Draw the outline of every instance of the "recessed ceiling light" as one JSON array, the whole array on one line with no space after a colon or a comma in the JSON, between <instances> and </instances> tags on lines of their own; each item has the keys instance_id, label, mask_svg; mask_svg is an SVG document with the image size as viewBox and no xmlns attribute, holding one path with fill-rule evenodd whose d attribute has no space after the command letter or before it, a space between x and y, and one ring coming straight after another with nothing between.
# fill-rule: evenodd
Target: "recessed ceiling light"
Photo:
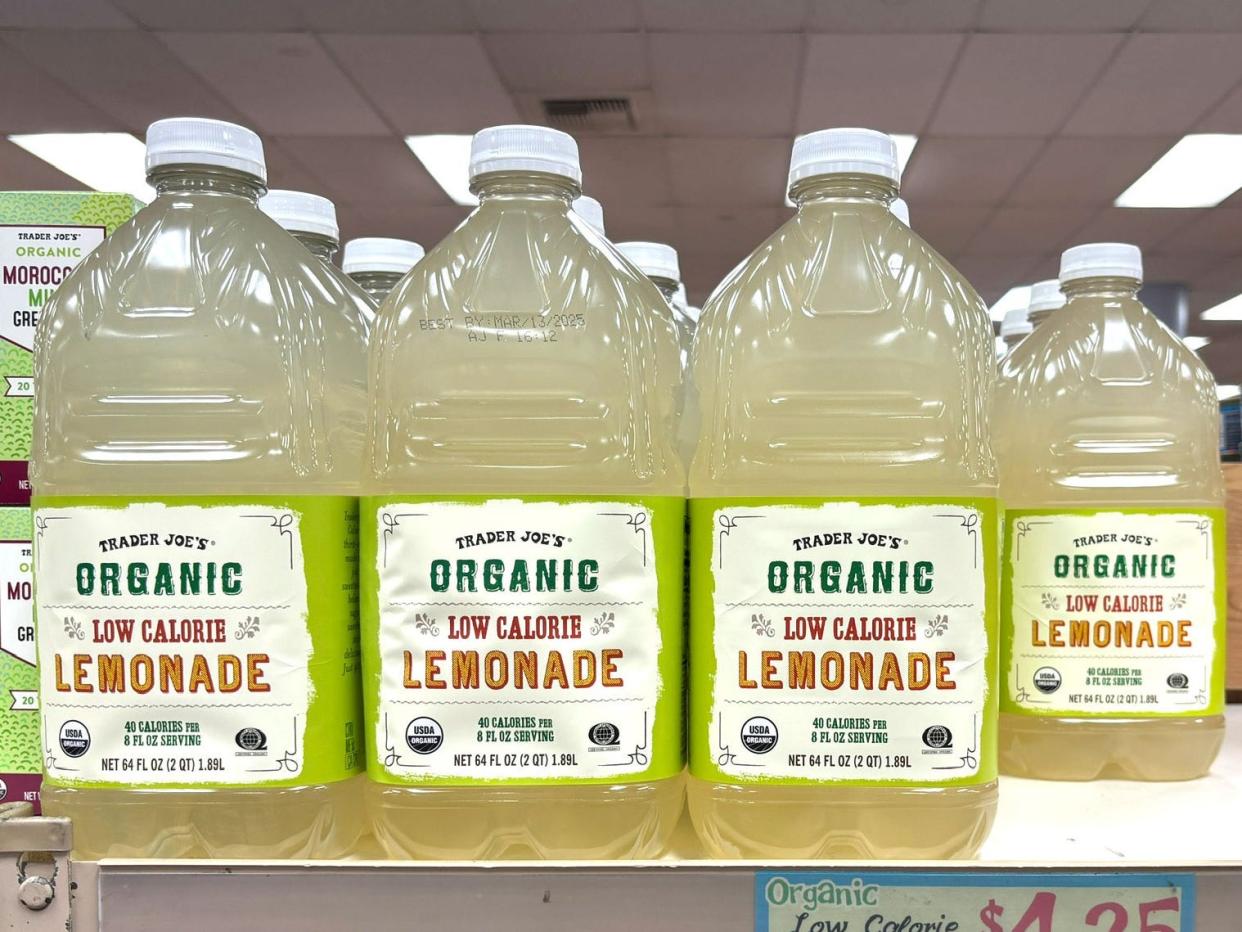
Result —
<instances>
[{"instance_id":1,"label":"recessed ceiling light","mask_svg":"<svg viewBox=\"0 0 1242 932\"><path fill-rule=\"evenodd\" d=\"M990 316L993 322L1001 321L1009 310L1024 309L1028 307L1031 289L1029 285L1011 287L989 310Z\"/></svg>"},{"instance_id":2,"label":"recessed ceiling light","mask_svg":"<svg viewBox=\"0 0 1242 932\"><path fill-rule=\"evenodd\" d=\"M1242 187L1242 134L1192 134L1182 138L1136 181L1116 199L1115 206L1126 208L1199 208L1215 206Z\"/></svg>"},{"instance_id":3,"label":"recessed ceiling light","mask_svg":"<svg viewBox=\"0 0 1242 932\"><path fill-rule=\"evenodd\" d=\"M1182 338L1184 344L1193 351L1197 352L1211 342L1210 338L1199 336L1188 335Z\"/></svg>"},{"instance_id":4,"label":"recessed ceiling light","mask_svg":"<svg viewBox=\"0 0 1242 932\"><path fill-rule=\"evenodd\" d=\"M1200 313L1200 319L1206 321L1242 321L1242 295L1237 295Z\"/></svg>"},{"instance_id":5,"label":"recessed ceiling light","mask_svg":"<svg viewBox=\"0 0 1242 932\"><path fill-rule=\"evenodd\" d=\"M98 191L128 193L145 202L153 199L154 191L145 181L145 145L129 133L49 133L8 135L9 141L92 189Z\"/></svg>"},{"instance_id":6,"label":"recessed ceiling light","mask_svg":"<svg viewBox=\"0 0 1242 932\"><path fill-rule=\"evenodd\" d=\"M918 142L918 136L911 134L894 134L889 134L895 145L898 163L898 171L899 177L903 174L907 164ZM787 188L785 196L785 205L790 208L795 206L790 197Z\"/></svg>"},{"instance_id":7,"label":"recessed ceiling light","mask_svg":"<svg viewBox=\"0 0 1242 932\"><path fill-rule=\"evenodd\" d=\"M405 137L406 144L439 185L455 203L465 206L474 206L479 202L469 189L469 159L471 135L412 135Z\"/></svg>"}]
</instances>

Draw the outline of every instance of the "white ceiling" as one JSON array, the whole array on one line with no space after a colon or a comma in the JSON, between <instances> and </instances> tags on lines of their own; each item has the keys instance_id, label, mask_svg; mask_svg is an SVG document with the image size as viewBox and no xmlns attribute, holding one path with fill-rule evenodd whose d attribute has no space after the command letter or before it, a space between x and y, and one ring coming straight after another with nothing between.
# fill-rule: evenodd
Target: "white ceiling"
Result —
<instances>
[{"instance_id":1,"label":"white ceiling","mask_svg":"<svg viewBox=\"0 0 1242 932\"><path fill-rule=\"evenodd\" d=\"M1185 282L1196 312L1242 290L1242 193L1211 210L1119 210L1110 203L1182 134L1194 131L1242 132L1242 2L1236 0L114 0L0 0L0 133L144 129L152 119L184 113L246 122L265 137L272 185L317 191L337 201L345 235L401 235L432 244L463 216L403 147L404 133L471 132L486 124L530 119L541 98L622 95L633 99L640 128L634 135L580 137L587 190L603 202L612 239L666 239L679 249L691 298L699 300L730 267L789 214L781 205L789 148L796 133L833 125L863 125L921 136L904 178L914 226L993 300L1011 284L1053 275L1061 248L1095 238L1133 241L1145 248L1149 279ZM0 188L71 188L77 184L8 143L0 141ZM1242 381L1242 325L1194 323L1191 330L1214 338L1204 354L1223 381Z\"/></svg>"}]
</instances>

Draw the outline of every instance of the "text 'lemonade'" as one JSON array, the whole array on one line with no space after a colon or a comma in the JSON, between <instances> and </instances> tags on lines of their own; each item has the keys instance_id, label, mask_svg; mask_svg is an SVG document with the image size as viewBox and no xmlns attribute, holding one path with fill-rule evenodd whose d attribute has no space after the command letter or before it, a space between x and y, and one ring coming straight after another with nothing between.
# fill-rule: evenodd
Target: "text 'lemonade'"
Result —
<instances>
[{"instance_id":1,"label":"text 'lemonade'","mask_svg":"<svg viewBox=\"0 0 1242 932\"><path fill-rule=\"evenodd\" d=\"M986 835L995 806L995 650L997 518L994 468L985 421L995 375L987 310L967 282L888 209L897 192L897 153L890 137L866 130L827 130L795 142L789 183L798 212L734 271L703 309L694 343L692 372L701 405L701 431L691 471L692 591L690 722L690 810L699 833L713 854L794 857L845 856L930 857L970 854Z\"/></svg>"},{"instance_id":2,"label":"text 'lemonade'","mask_svg":"<svg viewBox=\"0 0 1242 932\"><path fill-rule=\"evenodd\" d=\"M1223 738L1225 596L1223 486L1217 451L1218 411L1214 381L1205 364L1137 300L1142 276L1141 254L1135 246L1104 243L1074 247L1063 255L1060 281L1067 300L1004 360L995 416L1006 522L1004 564L1001 765L1009 773L1051 779L1089 779L1105 776L1158 780L1191 778L1207 772Z\"/></svg>"},{"instance_id":3,"label":"text 'lemonade'","mask_svg":"<svg viewBox=\"0 0 1242 932\"><path fill-rule=\"evenodd\" d=\"M372 825L389 853L422 857L493 857L532 852L543 857L648 857L663 848L682 807L682 630L683 476L672 437L679 369L675 353L660 352L665 308L658 290L633 270L589 224L570 210L581 180L576 144L568 135L537 127L507 126L484 130L473 138L470 173L480 206L422 261L382 306L372 361L371 447L362 532L364 676Z\"/></svg>"},{"instance_id":4,"label":"text 'lemonade'","mask_svg":"<svg viewBox=\"0 0 1242 932\"><path fill-rule=\"evenodd\" d=\"M147 169L158 196L76 268L46 308L36 348L37 405L33 467L37 604L48 812L73 818L75 850L82 856L340 856L352 848L362 828L361 793L352 777L363 769L356 600L357 488L362 462L367 324L359 307L323 265L255 206L266 182L262 145L248 129L212 120L175 119L156 122L147 132Z\"/></svg>"}]
</instances>

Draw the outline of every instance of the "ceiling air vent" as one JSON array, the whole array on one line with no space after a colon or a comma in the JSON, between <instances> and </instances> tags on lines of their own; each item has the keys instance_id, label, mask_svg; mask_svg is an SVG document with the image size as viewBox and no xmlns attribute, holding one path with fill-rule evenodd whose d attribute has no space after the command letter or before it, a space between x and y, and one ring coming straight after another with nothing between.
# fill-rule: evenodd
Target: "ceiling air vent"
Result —
<instances>
[{"instance_id":1,"label":"ceiling air vent","mask_svg":"<svg viewBox=\"0 0 1242 932\"><path fill-rule=\"evenodd\" d=\"M633 132L638 128L630 100L624 97L602 97L598 98L563 99L546 99L541 102L548 125L570 133L592 133L611 134Z\"/></svg>"}]
</instances>

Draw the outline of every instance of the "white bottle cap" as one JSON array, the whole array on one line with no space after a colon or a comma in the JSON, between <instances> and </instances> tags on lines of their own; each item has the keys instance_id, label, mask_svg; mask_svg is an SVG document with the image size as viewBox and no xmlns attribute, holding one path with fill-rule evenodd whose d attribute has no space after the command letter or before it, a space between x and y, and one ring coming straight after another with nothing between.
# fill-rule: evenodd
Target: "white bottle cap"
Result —
<instances>
[{"instance_id":1,"label":"white bottle cap","mask_svg":"<svg viewBox=\"0 0 1242 932\"><path fill-rule=\"evenodd\" d=\"M417 243L403 239L371 237L353 239L345 243L342 260L342 270L347 274L366 272L387 272L405 274L424 256L425 250Z\"/></svg>"},{"instance_id":2,"label":"white bottle cap","mask_svg":"<svg viewBox=\"0 0 1242 932\"><path fill-rule=\"evenodd\" d=\"M339 229L333 202L321 196L305 192L277 189L273 189L260 199L259 208L288 232L313 234L325 237L336 243L339 239Z\"/></svg>"},{"instance_id":3,"label":"white bottle cap","mask_svg":"<svg viewBox=\"0 0 1242 932\"><path fill-rule=\"evenodd\" d=\"M1015 307L1006 312L1000 324L1000 336L1004 338L1029 335L1034 329L1028 318L1028 309Z\"/></svg>"},{"instance_id":4,"label":"white bottle cap","mask_svg":"<svg viewBox=\"0 0 1242 932\"><path fill-rule=\"evenodd\" d=\"M1140 249L1134 245L1119 243L1093 243L1072 247L1062 253L1059 279L1061 283L1084 278L1105 277L1124 278L1142 282L1142 261Z\"/></svg>"},{"instance_id":5,"label":"white bottle cap","mask_svg":"<svg viewBox=\"0 0 1242 932\"><path fill-rule=\"evenodd\" d=\"M701 308L691 306L687 306L685 309L686 317L690 320L692 324L697 324L701 315Z\"/></svg>"},{"instance_id":6,"label":"white bottle cap","mask_svg":"<svg viewBox=\"0 0 1242 932\"><path fill-rule=\"evenodd\" d=\"M835 128L810 133L797 138L794 142L788 181L790 186L807 177L836 174L854 174L877 175L898 183L900 178L896 147L892 138L884 133L868 129L852 128Z\"/></svg>"},{"instance_id":7,"label":"white bottle cap","mask_svg":"<svg viewBox=\"0 0 1242 932\"><path fill-rule=\"evenodd\" d=\"M1060 281L1056 279L1048 279L1036 283L1031 287L1026 314L1057 309L1065 305L1065 298L1060 289Z\"/></svg>"},{"instance_id":8,"label":"white bottle cap","mask_svg":"<svg viewBox=\"0 0 1242 932\"><path fill-rule=\"evenodd\" d=\"M669 245L653 242L633 241L617 244L618 250L645 275L651 278L659 278L675 282L680 280L679 262L676 250Z\"/></svg>"},{"instance_id":9,"label":"white bottle cap","mask_svg":"<svg viewBox=\"0 0 1242 932\"><path fill-rule=\"evenodd\" d=\"M604 215L602 206L598 200L588 196L580 196L573 201L572 206L573 211L598 233L605 237Z\"/></svg>"},{"instance_id":10,"label":"white bottle cap","mask_svg":"<svg viewBox=\"0 0 1242 932\"><path fill-rule=\"evenodd\" d=\"M501 171L532 171L560 175L580 184L582 177L577 143L570 135L550 128L528 125L506 125L486 128L476 133L472 138L469 163L469 173L472 180L483 174Z\"/></svg>"},{"instance_id":11,"label":"white bottle cap","mask_svg":"<svg viewBox=\"0 0 1242 932\"><path fill-rule=\"evenodd\" d=\"M684 284L679 281L677 287L676 291L672 300L673 305L682 311L686 311L688 304L687 292Z\"/></svg>"},{"instance_id":12,"label":"white bottle cap","mask_svg":"<svg viewBox=\"0 0 1242 932\"><path fill-rule=\"evenodd\" d=\"M258 135L247 128L228 122L203 118L172 118L156 121L148 127L146 137L146 169L148 173L157 166L182 164L219 166L245 172L266 182L266 170L262 143Z\"/></svg>"},{"instance_id":13,"label":"white bottle cap","mask_svg":"<svg viewBox=\"0 0 1242 932\"><path fill-rule=\"evenodd\" d=\"M890 204L890 210L892 214L908 227L910 224L910 216L908 207L903 198L897 198Z\"/></svg>"}]
</instances>

